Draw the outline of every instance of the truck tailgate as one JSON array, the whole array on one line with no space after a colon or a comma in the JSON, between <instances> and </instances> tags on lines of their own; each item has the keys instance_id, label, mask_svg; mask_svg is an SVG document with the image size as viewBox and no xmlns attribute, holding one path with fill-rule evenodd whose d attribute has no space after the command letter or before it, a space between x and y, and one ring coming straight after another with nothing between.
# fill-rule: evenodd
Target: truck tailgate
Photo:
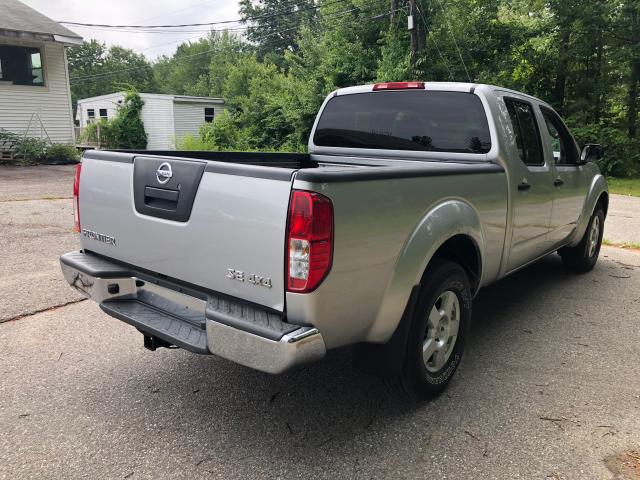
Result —
<instances>
[{"instance_id":1,"label":"truck tailgate","mask_svg":"<svg viewBox=\"0 0 640 480\"><path fill-rule=\"evenodd\" d=\"M79 197L82 248L144 269L218 292L253 302L280 311L284 310L284 276L285 232L293 169L264 167L140 155L129 161L114 161L119 157L105 154L103 159L87 158L83 161Z\"/></svg>"}]
</instances>

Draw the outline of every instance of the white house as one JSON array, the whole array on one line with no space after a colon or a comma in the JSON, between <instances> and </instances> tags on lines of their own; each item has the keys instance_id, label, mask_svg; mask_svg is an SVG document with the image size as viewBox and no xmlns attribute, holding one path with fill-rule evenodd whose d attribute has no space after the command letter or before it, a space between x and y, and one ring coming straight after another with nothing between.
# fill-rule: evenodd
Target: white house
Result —
<instances>
[{"instance_id":1,"label":"white house","mask_svg":"<svg viewBox=\"0 0 640 480\"><path fill-rule=\"evenodd\" d=\"M175 149L176 141L186 134L197 135L200 126L206 122L212 122L216 115L220 114L224 108L224 100L220 98L185 96L176 95L141 93L140 96L144 102L141 115L148 138L147 149L152 150L168 150ZM124 91L110 94L83 99L78 101L76 119L82 128L100 118L111 119L115 117L118 107L123 101L125 96Z\"/></svg>"},{"instance_id":2,"label":"white house","mask_svg":"<svg viewBox=\"0 0 640 480\"><path fill-rule=\"evenodd\" d=\"M16 0L0 0L0 128L19 134L47 138L56 143L74 143L73 117L65 47L83 43L81 37L35 10Z\"/></svg>"}]
</instances>

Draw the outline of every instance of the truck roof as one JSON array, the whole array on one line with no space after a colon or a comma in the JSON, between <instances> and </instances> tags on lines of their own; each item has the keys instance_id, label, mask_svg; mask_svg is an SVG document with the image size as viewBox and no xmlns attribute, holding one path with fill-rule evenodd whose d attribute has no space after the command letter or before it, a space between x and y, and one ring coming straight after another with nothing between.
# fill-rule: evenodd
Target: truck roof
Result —
<instances>
[{"instance_id":1,"label":"truck roof","mask_svg":"<svg viewBox=\"0 0 640 480\"><path fill-rule=\"evenodd\" d=\"M489 84L462 82L424 82L425 86L425 90L448 91L471 92L477 89L485 89L492 92L497 91L508 92L524 96L548 106L548 104L542 100L531 95L511 89ZM349 94L371 92L375 84L362 85L342 88L335 90L334 95L345 95Z\"/></svg>"}]
</instances>

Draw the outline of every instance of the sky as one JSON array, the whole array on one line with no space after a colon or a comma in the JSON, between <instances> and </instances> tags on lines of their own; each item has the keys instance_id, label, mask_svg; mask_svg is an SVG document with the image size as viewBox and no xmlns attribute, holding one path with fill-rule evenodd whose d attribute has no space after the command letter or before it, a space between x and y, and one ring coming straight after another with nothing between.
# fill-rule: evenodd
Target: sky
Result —
<instances>
[{"instance_id":1,"label":"sky","mask_svg":"<svg viewBox=\"0 0 640 480\"><path fill-rule=\"evenodd\" d=\"M238 19L238 0L60 0L20 0L24 3L57 21L72 21L86 23L109 24L162 25L169 24L202 23ZM171 55L182 41L194 40L205 35L206 27L191 27L182 29L177 33L134 33L127 31L110 31L93 27L84 27L64 25L87 40L94 38L111 45L116 44L135 50L153 60L161 55ZM227 29L235 24L221 26Z\"/></svg>"}]
</instances>

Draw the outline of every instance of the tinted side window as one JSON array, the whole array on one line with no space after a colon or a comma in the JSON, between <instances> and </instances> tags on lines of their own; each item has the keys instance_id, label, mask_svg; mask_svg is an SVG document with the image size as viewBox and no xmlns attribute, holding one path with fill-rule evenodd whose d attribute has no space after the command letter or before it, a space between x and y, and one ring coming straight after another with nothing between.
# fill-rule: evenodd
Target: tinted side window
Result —
<instances>
[{"instance_id":1,"label":"tinted side window","mask_svg":"<svg viewBox=\"0 0 640 480\"><path fill-rule=\"evenodd\" d=\"M558 116L550 110L543 108L541 109L549 135L553 153L556 164L571 165L576 164L578 157L578 152L574 140L565 126Z\"/></svg>"},{"instance_id":2,"label":"tinted side window","mask_svg":"<svg viewBox=\"0 0 640 480\"><path fill-rule=\"evenodd\" d=\"M512 99L504 99L510 117L520 158L526 165L533 166L539 166L544 165L544 160L537 123L532 106L528 103Z\"/></svg>"},{"instance_id":3,"label":"tinted side window","mask_svg":"<svg viewBox=\"0 0 640 480\"><path fill-rule=\"evenodd\" d=\"M467 93L417 90L386 91L336 96L329 100L323 111L314 136L314 144L321 146L357 148L474 153L487 153L492 145L486 114L480 99L476 95Z\"/></svg>"}]
</instances>

